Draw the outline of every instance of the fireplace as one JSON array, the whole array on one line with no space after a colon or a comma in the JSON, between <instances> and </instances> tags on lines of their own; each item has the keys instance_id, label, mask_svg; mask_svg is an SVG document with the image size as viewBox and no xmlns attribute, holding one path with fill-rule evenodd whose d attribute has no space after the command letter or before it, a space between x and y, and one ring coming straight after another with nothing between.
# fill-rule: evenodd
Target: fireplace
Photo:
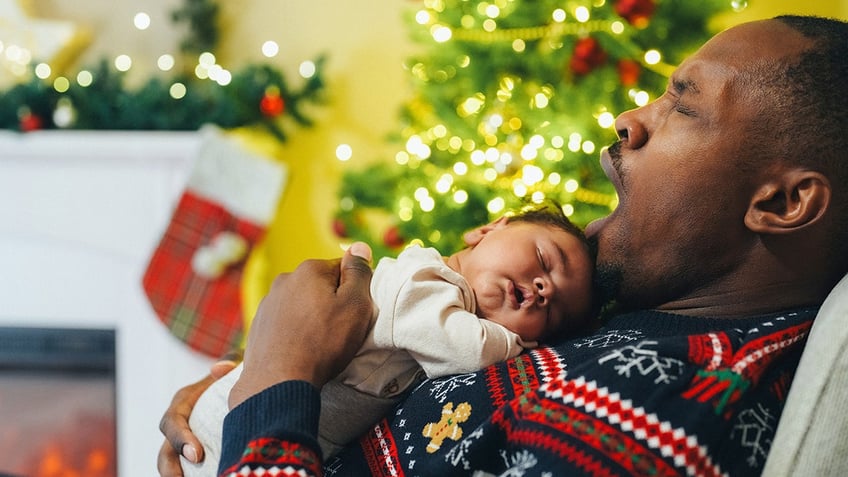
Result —
<instances>
[{"instance_id":1,"label":"fireplace","mask_svg":"<svg viewBox=\"0 0 848 477\"><path fill-rule=\"evenodd\" d=\"M116 398L117 474L123 477L149 477L157 474L155 458L164 440L157 425L177 389L207 374L213 359L190 349L163 326L152 309L141 285L143 273L182 191L202 140L196 132L148 131L53 131L20 134L0 131L0 204L18 204L0 209L0 327L16 327L97 330L114 330L116 391L101 398L81 399L106 405ZM81 377L95 381L83 387L85 393L102 386L103 381L83 372ZM7 411L0 406L0 439L7 428ZM4 453L0 457L0 474L12 472ZM55 400L72 398L70 391L58 396L53 390L45 392ZM7 383L0 383L0 405L4 407ZM0 440L0 450L8 451L7 441ZM26 450L14 440L13 449Z\"/></svg>"},{"instance_id":2,"label":"fireplace","mask_svg":"<svg viewBox=\"0 0 848 477\"><path fill-rule=\"evenodd\" d=\"M53 477L75 476L110 477L117 475L115 329L89 329L0 327L0 476Z\"/></svg>"}]
</instances>

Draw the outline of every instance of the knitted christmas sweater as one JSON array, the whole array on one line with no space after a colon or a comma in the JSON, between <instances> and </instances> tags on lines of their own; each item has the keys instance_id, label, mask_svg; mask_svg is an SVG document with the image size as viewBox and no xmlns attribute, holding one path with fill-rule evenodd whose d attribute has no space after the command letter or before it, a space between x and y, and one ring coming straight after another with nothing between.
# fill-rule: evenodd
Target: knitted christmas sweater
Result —
<instances>
[{"instance_id":1,"label":"knitted christmas sweater","mask_svg":"<svg viewBox=\"0 0 848 477\"><path fill-rule=\"evenodd\" d=\"M389 415L337 456L323 464L315 438L320 404L318 391L305 382L284 382L258 393L230 412L225 420L221 475L435 476L468 475L554 476L685 475L760 475L816 309L808 308L743 319L707 319L644 310L615 317L597 332L531 351L473 373L454 375L422 382Z\"/></svg>"}]
</instances>

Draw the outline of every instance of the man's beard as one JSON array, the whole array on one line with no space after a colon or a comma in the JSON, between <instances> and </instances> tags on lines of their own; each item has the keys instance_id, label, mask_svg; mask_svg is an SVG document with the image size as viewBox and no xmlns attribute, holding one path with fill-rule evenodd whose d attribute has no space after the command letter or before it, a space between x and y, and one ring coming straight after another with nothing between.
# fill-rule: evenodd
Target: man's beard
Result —
<instances>
[{"instance_id":1,"label":"man's beard","mask_svg":"<svg viewBox=\"0 0 848 477\"><path fill-rule=\"evenodd\" d=\"M593 291L596 295L596 302L602 304L603 309L609 308L619 293L622 281L622 273L620 268L612 264L607 264L597 263L593 279Z\"/></svg>"},{"instance_id":2,"label":"man's beard","mask_svg":"<svg viewBox=\"0 0 848 477\"><path fill-rule=\"evenodd\" d=\"M613 303L619 292L622 281L622 274L621 267L614 264L597 262L598 240L598 236L588 238L590 248L596 260L592 283L592 291L594 295L593 301L603 310L614 308Z\"/></svg>"}]
</instances>

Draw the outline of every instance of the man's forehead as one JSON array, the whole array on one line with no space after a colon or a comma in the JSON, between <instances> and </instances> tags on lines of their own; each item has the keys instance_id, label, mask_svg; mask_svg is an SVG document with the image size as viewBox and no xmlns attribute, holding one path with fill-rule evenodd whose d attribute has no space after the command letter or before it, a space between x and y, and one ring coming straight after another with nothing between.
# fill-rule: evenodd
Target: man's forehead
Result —
<instances>
[{"instance_id":1,"label":"man's forehead","mask_svg":"<svg viewBox=\"0 0 848 477\"><path fill-rule=\"evenodd\" d=\"M689 85L687 92L702 91L705 96L722 95L743 71L750 71L752 67L778 61L787 57L796 55L809 45L808 41L799 33L777 20L767 20L747 23L725 30L714 37L683 62L671 76L670 81L675 86Z\"/></svg>"},{"instance_id":2,"label":"man's forehead","mask_svg":"<svg viewBox=\"0 0 848 477\"><path fill-rule=\"evenodd\" d=\"M696 52L694 56L705 56L741 68L750 63L772 60L777 60L797 55L806 48L810 46L810 41L801 34L779 20L770 19L746 23L730 28L716 35Z\"/></svg>"}]
</instances>

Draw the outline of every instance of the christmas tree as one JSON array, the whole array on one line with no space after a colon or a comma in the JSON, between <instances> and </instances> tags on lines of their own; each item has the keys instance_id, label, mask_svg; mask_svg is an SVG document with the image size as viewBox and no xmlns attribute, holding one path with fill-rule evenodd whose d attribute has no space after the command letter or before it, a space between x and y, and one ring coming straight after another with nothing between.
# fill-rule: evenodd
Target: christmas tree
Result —
<instances>
[{"instance_id":1,"label":"christmas tree","mask_svg":"<svg viewBox=\"0 0 848 477\"><path fill-rule=\"evenodd\" d=\"M617 113L643 105L662 93L673 67L710 37L708 20L719 12L742 6L727 0L602 0L565 2L552 0L427 0L407 17L414 40L423 47L421 57L411 58L406 65L416 93L401 110L402 125L393 138L400 146L395 158L345 173L339 192L340 201L333 227L339 237L371 243L376 256L395 255L402 245L415 241L450 254L463 246L462 234L471 228L528 203L555 199L576 224L583 225L615 208L617 199L598 162L599 149L615 140L614 119Z\"/></svg>"}]
</instances>

